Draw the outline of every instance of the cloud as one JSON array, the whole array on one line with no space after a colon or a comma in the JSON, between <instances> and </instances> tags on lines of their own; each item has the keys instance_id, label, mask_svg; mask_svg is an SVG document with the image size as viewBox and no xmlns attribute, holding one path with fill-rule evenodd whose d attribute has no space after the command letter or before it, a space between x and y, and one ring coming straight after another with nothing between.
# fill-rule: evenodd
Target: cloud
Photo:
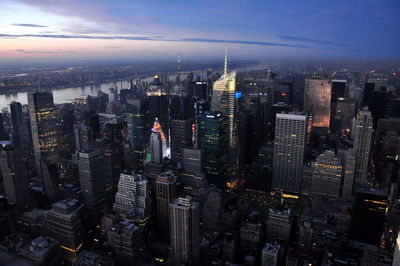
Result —
<instances>
[{"instance_id":1,"label":"cloud","mask_svg":"<svg viewBox=\"0 0 400 266\"><path fill-rule=\"evenodd\" d=\"M271 42L255 41L235 40L227 40L217 39L197 38L189 38L185 39L180 39L176 41L191 42L214 43L244 44L251 45L270 46L283 47L302 48L310 48L309 46L303 45L292 44L276 43Z\"/></svg>"},{"instance_id":2,"label":"cloud","mask_svg":"<svg viewBox=\"0 0 400 266\"><path fill-rule=\"evenodd\" d=\"M48 26L36 24L22 23L15 23L13 24L9 24L13 26L26 27L37 27L39 28L48 27Z\"/></svg>"},{"instance_id":3,"label":"cloud","mask_svg":"<svg viewBox=\"0 0 400 266\"><path fill-rule=\"evenodd\" d=\"M124 40L147 41L177 42L185 42L208 43L216 43L237 44L254 45L274 47L281 47L304 48L311 48L307 45L293 44L279 43L259 41L233 40L214 39L198 38L167 39L165 39L159 36L152 37L150 36L140 36L118 35L78 35L56 34L0 34L0 38L23 38L27 37L42 38L49 38L72 39L89 39L112 40Z\"/></svg>"},{"instance_id":4,"label":"cloud","mask_svg":"<svg viewBox=\"0 0 400 266\"><path fill-rule=\"evenodd\" d=\"M347 47L347 45L345 44L329 41L312 39L308 38L299 37L295 36L283 35L279 35L278 37L283 40L289 41L300 42L310 43L324 46L343 47Z\"/></svg>"},{"instance_id":5,"label":"cloud","mask_svg":"<svg viewBox=\"0 0 400 266\"><path fill-rule=\"evenodd\" d=\"M122 47L119 46L108 46L104 48L111 49L117 49Z\"/></svg>"},{"instance_id":6,"label":"cloud","mask_svg":"<svg viewBox=\"0 0 400 266\"><path fill-rule=\"evenodd\" d=\"M79 51L69 50L54 50L56 51L48 50L39 50L21 49L14 49L16 50L11 50L7 52L15 52L23 54L51 54L68 53L75 53Z\"/></svg>"}]
</instances>

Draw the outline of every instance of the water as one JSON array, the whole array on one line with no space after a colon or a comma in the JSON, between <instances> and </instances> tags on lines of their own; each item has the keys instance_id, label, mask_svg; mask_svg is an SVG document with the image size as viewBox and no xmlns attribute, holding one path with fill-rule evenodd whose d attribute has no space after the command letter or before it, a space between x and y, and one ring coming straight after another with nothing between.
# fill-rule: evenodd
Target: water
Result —
<instances>
[{"instance_id":1,"label":"water","mask_svg":"<svg viewBox=\"0 0 400 266\"><path fill-rule=\"evenodd\" d=\"M75 98L88 95L95 96L97 95L97 91L100 90L106 93L110 93L110 88L118 87L119 91L121 88L121 82L119 81L117 82L103 83L101 84L84 86L65 88L52 90L55 104L60 104L65 103L72 102ZM29 92L18 92L14 93L0 94L0 109L9 108L9 104L13 101L17 101L24 105L28 103L27 96ZM129 81L122 81L122 88L129 88ZM111 94L109 99L112 100Z\"/></svg>"}]
</instances>

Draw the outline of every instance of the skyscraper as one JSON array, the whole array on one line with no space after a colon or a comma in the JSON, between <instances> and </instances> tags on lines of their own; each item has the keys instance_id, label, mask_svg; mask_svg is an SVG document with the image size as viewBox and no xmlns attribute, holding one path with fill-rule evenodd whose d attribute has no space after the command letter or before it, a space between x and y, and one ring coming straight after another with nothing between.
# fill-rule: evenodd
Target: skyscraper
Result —
<instances>
[{"instance_id":1,"label":"skyscraper","mask_svg":"<svg viewBox=\"0 0 400 266\"><path fill-rule=\"evenodd\" d=\"M35 92L28 94L29 113L30 117L33 144L34 148L34 152L37 168L39 170L41 160L48 162L54 162L59 159L58 146L57 138L58 138L54 105L52 92Z\"/></svg>"},{"instance_id":2,"label":"skyscraper","mask_svg":"<svg viewBox=\"0 0 400 266\"><path fill-rule=\"evenodd\" d=\"M170 150L171 148L171 159L175 162L180 162L182 159L182 150L189 147L192 142L192 119L187 119L183 120L177 119L172 119L170 123L171 127L170 131L171 137Z\"/></svg>"},{"instance_id":3,"label":"skyscraper","mask_svg":"<svg viewBox=\"0 0 400 266\"><path fill-rule=\"evenodd\" d=\"M161 134L158 132L156 132L152 131L150 137L150 147L151 161L155 163L159 164L162 162L163 156L163 145L161 137Z\"/></svg>"},{"instance_id":4,"label":"skyscraper","mask_svg":"<svg viewBox=\"0 0 400 266\"><path fill-rule=\"evenodd\" d=\"M210 112L219 112L224 115L228 118L228 140L229 146L232 150L234 147L236 142L235 125L235 118L236 106L235 102L236 84L236 71L224 75L218 80L214 82L213 89Z\"/></svg>"},{"instance_id":5,"label":"skyscraper","mask_svg":"<svg viewBox=\"0 0 400 266\"><path fill-rule=\"evenodd\" d=\"M176 199L177 195L176 182L176 178L172 171L168 171L160 174L157 179L156 182L157 206L157 215L158 229L158 233L160 240L164 242L169 243L169 210L171 202Z\"/></svg>"},{"instance_id":6,"label":"skyscraper","mask_svg":"<svg viewBox=\"0 0 400 266\"><path fill-rule=\"evenodd\" d=\"M22 138L25 136L22 136L23 132L23 114L22 107L21 103L17 102L13 102L10 104L11 116L11 121L13 130L12 137L13 141L13 145L17 148L21 148L21 144Z\"/></svg>"},{"instance_id":7,"label":"skyscraper","mask_svg":"<svg viewBox=\"0 0 400 266\"><path fill-rule=\"evenodd\" d=\"M338 198L340 193L340 188L342 177L342 165L339 158L335 154L333 150L328 150L318 156L316 160L312 165L313 169L312 183L311 190L313 194L323 195L335 198Z\"/></svg>"},{"instance_id":8,"label":"skyscraper","mask_svg":"<svg viewBox=\"0 0 400 266\"><path fill-rule=\"evenodd\" d=\"M138 223L144 225L148 220L151 214L150 184L145 177L140 174L132 173L121 173L118 185L118 191L115 196L115 202L113 208L115 212L128 218L133 220Z\"/></svg>"},{"instance_id":9,"label":"skyscraper","mask_svg":"<svg viewBox=\"0 0 400 266\"><path fill-rule=\"evenodd\" d=\"M298 194L300 190L301 179L303 163L304 151L306 140L306 131L307 115L294 113L286 114L277 114L276 119L276 123L274 147L273 170L272 189L277 190L283 189L283 191Z\"/></svg>"},{"instance_id":10,"label":"skyscraper","mask_svg":"<svg viewBox=\"0 0 400 266\"><path fill-rule=\"evenodd\" d=\"M313 117L313 127L318 127L329 128L330 123L331 101L331 86L327 77L319 76L315 76L305 80L304 103L304 110L309 113L312 113Z\"/></svg>"},{"instance_id":11,"label":"skyscraper","mask_svg":"<svg viewBox=\"0 0 400 266\"><path fill-rule=\"evenodd\" d=\"M355 170L356 160L356 154L354 149L342 150L338 149L338 156L340 156L342 161L343 169L343 181L342 196L341 194L342 199L349 201L352 200Z\"/></svg>"},{"instance_id":12,"label":"skyscraper","mask_svg":"<svg viewBox=\"0 0 400 266\"><path fill-rule=\"evenodd\" d=\"M26 208L29 203L29 190L27 177L27 172L20 157L18 152L14 149L10 142L6 141L0 141L0 164L1 174L3 181L5 193L6 198L9 204L15 205L17 209L22 210L26 209Z\"/></svg>"},{"instance_id":13,"label":"skyscraper","mask_svg":"<svg viewBox=\"0 0 400 266\"><path fill-rule=\"evenodd\" d=\"M171 252L170 260L171 258L171 265L176 265L192 264L196 265L199 261L199 204L191 200L190 196L185 198L179 198L170 203L170 210L169 208L170 219Z\"/></svg>"},{"instance_id":14,"label":"skyscraper","mask_svg":"<svg viewBox=\"0 0 400 266\"><path fill-rule=\"evenodd\" d=\"M78 254L84 243L85 235L85 230L82 223L81 214L83 206L77 199L66 199L52 204L52 209L46 213L46 218L48 234L59 242L62 249L63 249L65 258L72 262L76 260Z\"/></svg>"},{"instance_id":15,"label":"skyscraper","mask_svg":"<svg viewBox=\"0 0 400 266\"><path fill-rule=\"evenodd\" d=\"M226 180L224 176L228 167L228 150L227 152L229 138L227 130L228 128L228 119L220 113L203 113L200 118L200 139L201 147L204 152L204 168L209 178L209 182L222 187L225 186Z\"/></svg>"},{"instance_id":16,"label":"skyscraper","mask_svg":"<svg viewBox=\"0 0 400 266\"><path fill-rule=\"evenodd\" d=\"M148 108L148 100L140 98L135 98L127 97L126 102L126 112L128 132L128 139L132 148L133 156L134 163L136 168L141 168L143 165L145 157L145 149L147 146L149 139L149 130L148 130L151 126L148 120L149 113Z\"/></svg>"},{"instance_id":17,"label":"skyscraper","mask_svg":"<svg viewBox=\"0 0 400 266\"><path fill-rule=\"evenodd\" d=\"M371 143L372 134L373 120L371 113L368 109L369 108L365 108L359 111L356 118L356 123L354 139L354 147L356 154L355 180L356 183L361 184L368 184L368 167L369 155Z\"/></svg>"},{"instance_id":18,"label":"skyscraper","mask_svg":"<svg viewBox=\"0 0 400 266\"><path fill-rule=\"evenodd\" d=\"M101 150L90 150L79 152L78 157L78 162L80 182L85 204L88 209L90 214L96 218L100 218L102 205L104 203L106 195L106 178L104 172L104 158L100 151Z\"/></svg>"}]
</instances>

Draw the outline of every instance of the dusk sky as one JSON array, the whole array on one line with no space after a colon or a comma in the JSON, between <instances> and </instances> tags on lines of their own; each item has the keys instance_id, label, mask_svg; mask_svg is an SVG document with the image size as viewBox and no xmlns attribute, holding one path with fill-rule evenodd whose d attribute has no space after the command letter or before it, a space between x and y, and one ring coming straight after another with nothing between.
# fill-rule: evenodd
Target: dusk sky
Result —
<instances>
[{"instance_id":1,"label":"dusk sky","mask_svg":"<svg viewBox=\"0 0 400 266\"><path fill-rule=\"evenodd\" d=\"M220 58L224 47L228 47L233 58L242 59L294 58L303 59L351 59L400 60L400 0L337 0L333 1L317 0L254 1L244 0L214 1L210 0L161 0L157 1L141 0L0 0L0 56L4 61L87 59L139 59L174 58L178 52L185 58Z\"/></svg>"}]
</instances>

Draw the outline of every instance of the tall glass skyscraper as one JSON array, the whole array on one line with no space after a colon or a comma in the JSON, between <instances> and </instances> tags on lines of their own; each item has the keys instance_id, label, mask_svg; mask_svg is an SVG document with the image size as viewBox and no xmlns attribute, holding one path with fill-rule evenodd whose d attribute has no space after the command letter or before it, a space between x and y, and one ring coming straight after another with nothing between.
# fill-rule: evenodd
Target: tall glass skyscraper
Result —
<instances>
[{"instance_id":1,"label":"tall glass skyscraper","mask_svg":"<svg viewBox=\"0 0 400 266\"><path fill-rule=\"evenodd\" d=\"M57 161L59 157L58 144L57 140L58 136L55 111L52 92L35 92L28 94L29 113L30 117L32 136L32 140L33 142L35 159L39 170L40 168L40 160L43 160L47 162L53 162Z\"/></svg>"},{"instance_id":2,"label":"tall glass skyscraper","mask_svg":"<svg viewBox=\"0 0 400 266\"><path fill-rule=\"evenodd\" d=\"M235 125L235 116L236 106L235 102L236 84L236 72L234 71L224 75L214 83L213 88L210 112L219 112L224 115L228 118L228 127L229 147L234 148L236 142Z\"/></svg>"}]
</instances>

